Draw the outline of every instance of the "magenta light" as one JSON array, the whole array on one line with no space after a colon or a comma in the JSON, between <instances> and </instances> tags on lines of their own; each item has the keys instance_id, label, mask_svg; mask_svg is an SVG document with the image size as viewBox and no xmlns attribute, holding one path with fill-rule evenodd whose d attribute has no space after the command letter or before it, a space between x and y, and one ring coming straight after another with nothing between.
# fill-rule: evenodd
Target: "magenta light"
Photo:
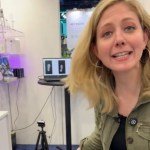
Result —
<instances>
[{"instance_id":1,"label":"magenta light","mask_svg":"<svg viewBox=\"0 0 150 150\"><path fill-rule=\"evenodd\" d=\"M9 62L10 68L21 68L21 60L20 62L21 58L20 59L21 56L17 54L6 54L8 55L4 54L1 54L1 57L7 57Z\"/></svg>"}]
</instances>

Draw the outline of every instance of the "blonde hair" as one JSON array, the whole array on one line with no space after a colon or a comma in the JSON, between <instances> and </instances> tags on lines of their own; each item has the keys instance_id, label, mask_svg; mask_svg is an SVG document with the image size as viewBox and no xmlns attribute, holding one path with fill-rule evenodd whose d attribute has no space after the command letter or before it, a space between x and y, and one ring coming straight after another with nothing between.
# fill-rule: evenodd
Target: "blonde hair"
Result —
<instances>
[{"instance_id":1,"label":"blonde hair","mask_svg":"<svg viewBox=\"0 0 150 150\"><path fill-rule=\"evenodd\" d=\"M89 21L81 35L81 36L77 44L73 53L70 73L65 82L67 87L68 87L71 94L75 93L78 91L83 91L88 98L90 106L92 107L96 105L96 104L100 102L101 103L103 107L102 111L105 112L109 112L113 110L117 105L118 100L114 92L115 84L114 76L111 72L111 70L105 67L94 54L92 46L96 43L96 29L99 21L101 17L105 10L111 6L116 4L122 2L126 4L132 9L133 9L139 18L142 27L148 34L149 36L150 30L150 17L146 11L144 9L139 3L137 0L102 0L96 7ZM147 45L147 49L148 51L143 50L145 51L142 53L149 52L144 55L144 53L141 59L144 60L143 70L147 70L143 72L143 87L147 87L150 85L146 85L149 83L150 79L150 62L149 58L150 40L149 40Z\"/></svg>"}]
</instances>

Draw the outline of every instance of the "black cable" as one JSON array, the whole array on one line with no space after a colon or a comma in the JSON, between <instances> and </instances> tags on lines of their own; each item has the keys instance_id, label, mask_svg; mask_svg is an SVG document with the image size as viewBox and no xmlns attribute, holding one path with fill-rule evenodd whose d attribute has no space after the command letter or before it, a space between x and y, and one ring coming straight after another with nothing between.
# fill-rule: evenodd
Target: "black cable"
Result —
<instances>
[{"instance_id":1,"label":"black cable","mask_svg":"<svg viewBox=\"0 0 150 150\"><path fill-rule=\"evenodd\" d=\"M64 150L58 146L55 147L59 150Z\"/></svg>"},{"instance_id":2,"label":"black cable","mask_svg":"<svg viewBox=\"0 0 150 150\"><path fill-rule=\"evenodd\" d=\"M39 117L45 106L47 102L53 91L54 87L55 86L53 86L46 100L39 113L35 119L34 119L33 123L32 123L29 125L25 127L18 129L12 131L17 131L26 129L33 125L36 121L38 117Z\"/></svg>"}]
</instances>

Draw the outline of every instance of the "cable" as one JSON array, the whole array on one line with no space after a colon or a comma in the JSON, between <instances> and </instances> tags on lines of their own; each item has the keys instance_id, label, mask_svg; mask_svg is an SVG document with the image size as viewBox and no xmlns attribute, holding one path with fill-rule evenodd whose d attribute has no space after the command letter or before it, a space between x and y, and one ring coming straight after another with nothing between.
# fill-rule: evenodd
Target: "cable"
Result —
<instances>
[{"instance_id":1,"label":"cable","mask_svg":"<svg viewBox=\"0 0 150 150\"><path fill-rule=\"evenodd\" d=\"M49 143L50 145L52 140L56 127L57 116L56 109L56 103L55 96L56 92L55 91L55 87L54 90L54 95L53 99L51 94L51 100L52 98L51 102L51 106L53 115L54 122L52 130L50 136L50 143ZM61 107L62 109L62 135L64 135L63 130L63 108ZM56 147L57 149L62 150L63 150L61 147L57 146ZM62 96L61 98L61 106L62 106ZM61 89L61 95L62 93L62 87ZM63 139L63 145L64 143L64 137Z\"/></svg>"},{"instance_id":2,"label":"cable","mask_svg":"<svg viewBox=\"0 0 150 150\"><path fill-rule=\"evenodd\" d=\"M38 117L39 117L45 106L47 102L53 91L54 87L55 86L53 86L45 102L37 116L34 120L33 123L32 123L29 125L25 127L18 129L12 131L17 131L26 129L33 125L36 121Z\"/></svg>"},{"instance_id":3,"label":"cable","mask_svg":"<svg viewBox=\"0 0 150 150\"><path fill-rule=\"evenodd\" d=\"M64 125L63 121L64 115L63 103L62 100L63 102L62 95L61 97L61 105L62 117L62 142L64 145ZM63 94L65 93L62 93L62 87L61 90L61 95Z\"/></svg>"},{"instance_id":4,"label":"cable","mask_svg":"<svg viewBox=\"0 0 150 150\"><path fill-rule=\"evenodd\" d=\"M19 92L20 79L18 79L17 94L15 95L17 95L16 102L17 114L16 119L14 121L14 128L16 128L16 121L17 121L19 117L19 113L18 100L18 92L19 94L18 90Z\"/></svg>"},{"instance_id":5,"label":"cable","mask_svg":"<svg viewBox=\"0 0 150 150\"><path fill-rule=\"evenodd\" d=\"M10 94L10 90L9 83L7 83L8 95L9 109L10 116L11 128L12 132L13 130L12 117L12 112L11 105Z\"/></svg>"},{"instance_id":6,"label":"cable","mask_svg":"<svg viewBox=\"0 0 150 150\"><path fill-rule=\"evenodd\" d=\"M54 89L54 97L51 101L51 105L53 117L54 121L52 130L50 136L50 144L52 140L52 136L53 137L56 127L55 125L56 125L57 118L56 109L56 104L55 95L56 91L55 93L55 87ZM53 101L54 103L54 109L53 106ZM52 98L52 97L51 96L51 98Z\"/></svg>"}]
</instances>

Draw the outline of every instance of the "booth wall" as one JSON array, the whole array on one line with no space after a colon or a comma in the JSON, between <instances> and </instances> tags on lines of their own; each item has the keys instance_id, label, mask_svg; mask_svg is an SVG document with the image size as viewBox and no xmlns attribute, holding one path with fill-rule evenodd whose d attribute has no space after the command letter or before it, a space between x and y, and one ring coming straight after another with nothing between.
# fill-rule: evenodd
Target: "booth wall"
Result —
<instances>
[{"instance_id":1,"label":"booth wall","mask_svg":"<svg viewBox=\"0 0 150 150\"><path fill-rule=\"evenodd\" d=\"M16 132L16 138L17 144L35 144L37 140L38 134L38 129L40 129L37 124L37 121L44 120L46 124L44 130L46 130L47 139L49 144L59 144L66 145L66 138L65 117L64 98L63 87L55 87L51 95L49 95L53 87L40 85L36 82L38 82L38 77L42 78L43 72L42 62L42 58L47 57L61 57L60 29L59 20L60 22L59 13L59 0L47 0L43 1L39 0L1 0L1 8L3 9L5 18L7 18L7 23L12 26L17 30L23 32L23 36L19 37L14 37L20 40L21 48L17 57L20 63L20 67L24 68L24 78L21 78L14 82L7 84L0 84L0 110L11 110L10 116L11 116L10 122L10 126L12 130ZM71 96L71 112L72 140L72 144L79 144L80 139L89 134L93 129L93 110L88 110L87 102L84 97L80 95ZM9 96L10 98L10 106L9 103Z\"/></svg>"}]
</instances>

